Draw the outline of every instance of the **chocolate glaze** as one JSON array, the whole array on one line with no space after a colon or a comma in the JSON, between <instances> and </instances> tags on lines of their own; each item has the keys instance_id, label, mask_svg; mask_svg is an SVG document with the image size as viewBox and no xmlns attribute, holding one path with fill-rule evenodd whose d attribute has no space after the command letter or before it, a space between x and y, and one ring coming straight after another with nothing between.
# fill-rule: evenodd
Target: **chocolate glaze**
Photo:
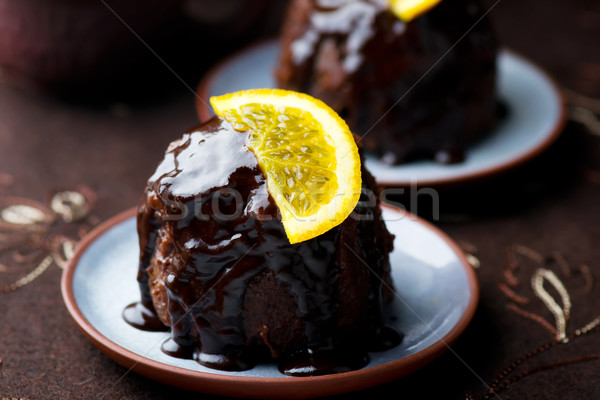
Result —
<instances>
[{"instance_id":1,"label":"chocolate glaze","mask_svg":"<svg viewBox=\"0 0 600 400\"><path fill-rule=\"evenodd\" d=\"M161 349L164 353L173 357L187 359L192 359L194 356L194 351L193 347L185 347L178 344L173 338L169 338L161 345Z\"/></svg>"},{"instance_id":2,"label":"chocolate glaze","mask_svg":"<svg viewBox=\"0 0 600 400\"><path fill-rule=\"evenodd\" d=\"M361 139L366 150L376 153L384 162L394 164L407 162L417 158L430 158L445 162L460 162L462 157L446 157L458 154L463 148L492 131L496 121L496 90L495 86L497 45L488 18L481 19L485 11L478 0L444 0L430 11L408 23L404 23L388 10L388 0L293 0L282 34L281 55L275 72L279 87L305 92L321 99L337 111Z\"/></svg>"},{"instance_id":3,"label":"chocolate glaze","mask_svg":"<svg viewBox=\"0 0 600 400\"><path fill-rule=\"evenodd\" d=\"M307 349L300 351L282 361L279 366L279 371L287 375L296 376L313 376L347 372L362 368L368 363L369 359L368 355L362 351L354 352L347 349L339 348L341 349L322 349L318 351Z\"/></svg>"},{"instance_id":4,"label":"chocolate glaze","mask_svg":"<svg viewBox=\"0 0 600 400\"><path fill-rule=\"evenodd\" d=\"M367 351L389 348L400 343L400 336L387 330L383 324L382 303L392 295L382 287L382 278L390 284L388 254L393 248L393 237L386 231L378 204L359 203L352 217L319 237L294 245L290 244L281 223L276 205L267 190L266 180L253 153L246 148L247 133L234 131L227 121L215 118L170 145L164 159L148 183L137 217L141 252L138 278L144 307L153 310L164 324L171 328L172 336L163 346L164 352L177 357L192 357L203 365L224 370L245 370L263 360L278 359L284 373L321 374L364 367ZM375 190L374 179L363 169L363 186Z\"/></svg>"},{"instance_id":5,"label":"chocolate glaze","mask_svg":"<svg viewBox=\"0 0 600 400\"><path fill-rule=\"evenodd\" d=\"M167 327L162 322L156 313L153 307L148 309L143 302L137 302L129 305L124 309L122 315L126 322L138 329L149 331L168 331Z\"/></svg>"}]
</instances>

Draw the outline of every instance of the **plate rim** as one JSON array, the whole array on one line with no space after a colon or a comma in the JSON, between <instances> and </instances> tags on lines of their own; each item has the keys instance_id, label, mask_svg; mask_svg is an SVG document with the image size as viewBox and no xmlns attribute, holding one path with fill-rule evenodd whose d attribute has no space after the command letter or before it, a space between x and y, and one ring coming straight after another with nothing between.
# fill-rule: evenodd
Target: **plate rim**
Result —
<instances>
[{"instance_id":1,"label":"plate rim","mask_svg":"<svg viewBox=\"0 0 600 400\"><path fill-rule=\"evenodd\" d=\"M439 187L476 181L487 177L496 175L513 169L533 159L545 151L556 141L563 131L567 121L567 105L566 98L558 82L544 69L540 65L518 52L506 46L502 46L497 54L506 53L527 64L546 80L549 86L555 93L559 110L555 125L546 135L545 139L525 152L495 165L467 173L443 178L407 180L392 180L376 179L379 185L389 187L408 187L414 184ZM198 84L196 89L195 104L196 112L202 123L213 116L207 101L214 81L222 69L258 49L264 47L274 45L279 41L275 38L265 38L240 49L226 56L211 67Z\"/></svg>"},{"instance_id":2,"label":"plate rim","mask_svg":"<svg viewBox=\"0 0 600 400\"><path fill-rule=\"evenodd\" d=\"M137 212L137 207L126 210L110 218L89 232L78 245L63 272L61 279L61 293L67 309L76 324L92 344L116 362L132 371L158 382L188 390L216 395L249 398L274 399L278 398L301 399L340 394L376 386L407 375L423 367L446 352L464 331L472 320L478 305L480 294L478 279L463 250L446 234L437 227L407 211L388 205L382 207L402 214L436 234L447 244L458 258L466 274L468 286L471 294L468 304L460 318L450 331L439 340L418 352L391 362L380 365L349 372L329 375L308 377L245 377L194 371L155 361L133 352L106 338L85 318L75 299L73 287L73 278L80 259L89 247L102 235L115 226L135 216Z\"/></svg>"}]
</instances>

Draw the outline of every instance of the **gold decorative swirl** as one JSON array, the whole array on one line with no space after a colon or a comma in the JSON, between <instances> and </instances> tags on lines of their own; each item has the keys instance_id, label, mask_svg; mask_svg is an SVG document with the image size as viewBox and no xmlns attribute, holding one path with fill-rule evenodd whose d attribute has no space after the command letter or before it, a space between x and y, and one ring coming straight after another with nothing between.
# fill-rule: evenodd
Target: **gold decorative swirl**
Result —
<instances>
[{"instance_id":1,"label":"gold decorative swirl","mask_svg":"<svg viewBox=\"0 0 600 400\"><path fill-rule=\"evenodd\" d=\"M70 258L74 253L75 246L75 242L64 236L56 236L52 238L50 245L50 249L51 255L55 263L59 268L64 269L67 263Z\"/></svg>"},{"instance_id":2,"label":"gold decorative swirl","mask_svg":"<svg viewBox=\"0 0 600 400\"><path fill-rule=\"evenodd\" d=\"M0 198L0 233L10 233L10 237L16 232L27 235L33 231L42 232L47 230L50 225L54 222L56 218L53 212L42 204L38 202L27 199L7 197L8 198Z\"/></svg>"},{"instance_id":3,"label":"gold decorative swirl","mask_svg":"<svg viewBox=\"0 0 600 400\"><path fill-rule=\"evenodd\" d=\"M547 258L534 250L522 245L517 244L510 247L507 252L507 266L503 272L505 283L499 283L498 287L502 292L512 303L508 304L509 309L520 315L538 323L551 332L557 341L562 342L568 341L567 332L567 326L571 313L572 304L570 294L561 280L555 272L545 267L550 263L558 266L563 275L568 278L572 276L573 270L564 257L558 252L553 252L552 256ZM554 326L540 315L519 307L529 304L528 298L515 292L512 288L517 288L519 280L516 274L519 269L519 263L517 259L517 255L533 261L538 267L531 276L530 285L536 297L540 299L554 317ZM593 278L588 268L581 266L580 271L586 282L586 289L593 283ZM550 284L559 295L561 306L557 301L545 288L546 283Z\"/></svg>"},{"instance_id":4,"label":"gold decorative swirl","mask_svg":"<svg viewBox=\"0 0 600 400\"><path fill-rule=\"evenodd\" d=\"M77 190L66 190L55 193L50 200L50 207L54 213L62 217L65 222L70 223L82 220L88 216L95 203L95 196L90 189L83 187L78 187Z\"/></svg>"},{"instance_id":5,"label":"gold decorative swirl","mask_svg":"<svg viewBox=\"0 0 600 400\"><path fill-rule=\"evenodd\" d=\"M12 205L5 208L0 212L0 217L7 223L18 225L29 225L47 222L46 214L45 214L37 208L22 204L18 204L16 205Z\"/></svg>"},{"instance_id":6,"label":"gold decorative swirl","mask_svg":"<svg viewBox=\"0 0 600 400\"><path fill-rule=\"evenodd\" d=\"M472 268L477 269L481 268L481 263L479 259L476 255L478 251L477 247L473 244L469 242L465 241L460 241L459 245L464 252L466 257L467 262L471 265Z\"/></svg>"},{"instance_id":7,"label":"gold decorative swirl","mask_svg":"<svg viewBox=\"0 0 600 400\"><path fill-rule=\"evenodd\" d=\"M566 331L567 325L570 315L572 305L569 293L560 279L551 270L540 268L535 271L530 282L533 290L536 295L546 306L555 317L556 331L556 340L563 342L568 341ZM562 308L548 292L544 287L545 282L550 283L559 294L562 302Z\"/></svg>"},{"instance_id":8,"label":"gold decorative swirl","mask_svg":"<svg viewBox=\"0 0 600 400\"><path fill-rule=\"evenodd\" d=\"M465 253L467 261L474 269L478 269L481 267L481 263L479 259L474 255L469 253Z\"/></svg>"},{"instance_id":9,"label":"gold decorative swirl","mask_svg":"<svg viewBox=\"0 0 600 400\"><path fill-rule=\"evenodd\" d=\"M19 289L35 280L54 263L61 269L65 267L74 250L77 240L94 225L98 223L98 219L89 215L95 204L95 195L89 188L82 186L55 191L50 197L48 207L43 204L28 199L18 198L0 198L0 255L2 259L0 265L0 274L14 273L24 266L34 266L30 271L12 283L0 287L0 294L12 292ZM54 232L56 228L66 228L68 224L73 225L79 237L72 239L68 237ZM71 227L66 231L74 231Z\"/></svg>"},{"instance_id":10,"label":"gold decorative swirl","mask_svg":"<svg viewBox=\"0 0 600 400\"><path fill-rule=\"evenodd\" d=\"M571 107L569 118L572 120L578 122L584 125L592 135L600 136L600 120L597 115L600 114L600 100L582 95L567 89L563 89L567 100Z\"/></svg>"},{"instance_id":11,"label":"gold decorative swirl","mask_svg":"<svg viewBox=\"0 0 600 400\"><path fill-rule=\"evenodd\" d=\"M7 293L15 291L20 288L30 283L38 277L45 271L46 271L53 261L53 258L50 256L46 256L36 268L23 277L19 279L15 282L9 285L7 285L0 290L0 293Z\"/></svg>"},{"instance_id":12,"label":"gold decorative swirl","mask_svg":"<svg viewBox=\"0 0 600 400\"><path fill-rule=\"evenodd\" d=\"M481 395L480 399L487 399L496 398L498 393L522 379L538 372L577 363L600 360L600 354L589 355L543 365L523 370L524 363L557 346L563 346L580 337L597 331L600 326L600 315L581 328L568 333L568 326L571 315L572 307L571 297L563 281L559 278L559 274L567 278L573 278L577 273L583 277L584 293L591 293L594 283L594 278L590 269L587 265L582 265L577 269L573 269L562 254L555 252L549 257L545 257L534 250L522 245L514 245L507 249L507 263L503 273L505 281L498 284L500 291L508 298L507 308L519 315L537 323L552 334L553 339L517 359L500 373L485 393ZM530 304L530 299L514 291L519 285L519 274L523 273L518 256L524 257L536 266L530 280L530 285L535 296L540 299L554 317L554 325L541 316L524 308ZM473 399L472 392L467 392L467 399ZM552 271L548 266L555 266L558 271Z\"/></svg>"}]
</instances>

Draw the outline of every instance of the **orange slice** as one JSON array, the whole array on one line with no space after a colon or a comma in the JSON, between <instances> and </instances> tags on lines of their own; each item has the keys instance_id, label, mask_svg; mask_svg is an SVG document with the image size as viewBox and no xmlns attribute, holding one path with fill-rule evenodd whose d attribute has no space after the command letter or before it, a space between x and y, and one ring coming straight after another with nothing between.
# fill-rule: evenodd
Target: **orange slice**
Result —
<instances>
[{"instance_id":1,"label":"orange slice","mask_svg":"<svg viewBox=\"0 0 600 400\"><path fill-rule=\"evenodd\" d=\"M359 200L361 189L361 168L359 154L353 136L345 122L326 104L310 96L296 92L274 89L259 89L238 92L211 98L211 103L217 115L229 121L236 130L249 133L248 148L255 153L260 167L267 178L267 187L282 215L282 222L290 243L298 243L320 235L343 222L351 213Z\"/></svg>"},{"instance_id":2,"label":"orange slice","mask_svg":"<svg viewBox=\"0 0 600 400\"><path fill-rule=\"evenodd\" d=\"M406 22L410 22L412 20L425 13L434 7L442 1L440 0L390 0L390 7L393 13L399 18Z\"/></svg>"}]
</instances>

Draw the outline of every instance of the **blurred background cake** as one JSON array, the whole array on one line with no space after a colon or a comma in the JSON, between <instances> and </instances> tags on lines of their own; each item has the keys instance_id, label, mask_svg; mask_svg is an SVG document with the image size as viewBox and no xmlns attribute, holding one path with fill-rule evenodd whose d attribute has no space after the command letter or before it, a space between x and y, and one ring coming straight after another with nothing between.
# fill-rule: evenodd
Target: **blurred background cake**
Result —
<instances>
[{"instance_id":1,"label":"blurred background cake","mask_svg":"<svg viewBox=\"0 0 600 400\"><path fill-rule=\"evenodd\" d=\"M497 121L496 74L497 43L484 9L478 0L445 0L410 21L404 21L392 12L388 0L292 0L281 37L281 55L275 72L279 87L306 92L326 102L345 118L353 131L360 137L365 148L391 165L421 158L430 158L445 163L462 161L464 148L492 131Z\"/></svg>"}]
</instances>

